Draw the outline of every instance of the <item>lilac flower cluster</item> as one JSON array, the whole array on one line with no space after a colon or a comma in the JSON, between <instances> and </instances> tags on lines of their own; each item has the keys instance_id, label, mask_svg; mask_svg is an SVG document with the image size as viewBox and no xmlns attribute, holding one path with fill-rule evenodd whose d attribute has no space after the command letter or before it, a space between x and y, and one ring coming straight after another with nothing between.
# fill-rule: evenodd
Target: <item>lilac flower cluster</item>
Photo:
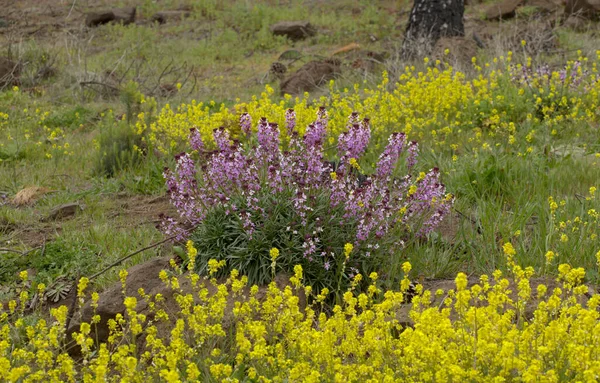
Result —
<instances>
[{"instance_id":1,"label":"lilac flower cluster","mask_svg":"<svg viewBox=\"0 0 600 383\"><path fill-rule=\"evenodd\" d=\"M548 86L554 81L553 74L554 73L548 64L543 64L534 69L529 68L525 66L521 66L520 69L514 65L510 65L510 73L513 81L533 88L535 82ZM589 79L589 71L583 68L582 63L577 59L570 68L566 66L559 70L558 71L558 80L560 85L567 86L574 88L578 88L584 82ZM593 82L599 81L598 75Z\"/></svg>"},{"instance_id":2,"label":"lilac flower cluster","mask_svg":"<svg viewBox=\"0 0 600 383\"><path fill-rule=\"evenodd\" d=\"M296 114L294 110L292 109L288 109L285 114L286 122L286 126L288 135L291 135L293 131L294 132L296 124Z\"/></svg>"},{"instance_id":3,"label":"lilac flower cluster","mask_svg":"<svg viewBox=\"0 0 600 383\"><path fill-rule=\"evenodd\" d=\"M323 144L326 138L328 117L325 108L320 108L315 122L308 126L302 138L296 130L296 114L291 108L286 114L286 127L290 139L287 152L281 149L279 127L263 118L257 124L257 145L244 145L230 139L228 131L222 128L214 130L215 151L208 152L197 131L192 129L189 139L192 150L202 154L197 165L192 158L193 154L182 153L176 157L177 164L174 170L165 169L164 175L169 195L183 222L166 217L162 228L172 233L177 224L198 225L214 207L224 208L225 214L236 217L250 239L263 222L269 221L272 207L264 201L274 198L289 201L291 205L289 215L294 223L288 230L302 240L302 255L310 262L320 262L326 270L336 261L334 252L328 251L330 245L322 238L324 230L335 227L354 236L354 249L368 257L385 236L406 236L410 232L423 236L435 229L450 209L453 199L440 181L440 172L435 168L416 177L410 173L418 160L418 143L408 142L404 133L395 133L391 135L372 176L358 174L356 163L367 150L371 135L369 119L360 120L355 112L349 118L348 130L340 135L338 141L339 166L334 170L325 159ZM252 130L250 116L245 114L240 119L241 130L248 140ZM400 171L403 177L395 176Z\"/></svg>"},{"instance_id":4,"label":"lilac flower cluster","mask_svg":"<svg viewBox=\"0 0 600 383\"><path fill-rule=\"evenodd\" d=\"M240 117L240 126L241 130L247 138L248 137L249 137L251 133L252 121L251 115L247 113L243 113Z\"/></svg>"},{"instance_id":5,"label":"lilac flower cluster","mask_svg":"<svg viewBox=\"0 0 600 383\"><path fill-rule=\"evenodd\" d=\"M201 137L200 133L196 128L192 128L191 130L190 128L190 134L188 139L190 144L190 148L195 151L200 152L204 151L204 144Z\"/></svg>"},{"instance_id":6,"label":"lilac flower cluster","mask_svg":"<svg viewBox=\"0 0 600 383\"><path fill-rule=\"evenodd\" d=\"M366 150L370 140L371 132L368 119L364 119L362 122L358 123L351 117L350 119L351 123L348 127L348 131L341 133L338 140L338 150L341 161L339 162L344 162L351 158L360 158Z\"/></svg>"}]
</instances>

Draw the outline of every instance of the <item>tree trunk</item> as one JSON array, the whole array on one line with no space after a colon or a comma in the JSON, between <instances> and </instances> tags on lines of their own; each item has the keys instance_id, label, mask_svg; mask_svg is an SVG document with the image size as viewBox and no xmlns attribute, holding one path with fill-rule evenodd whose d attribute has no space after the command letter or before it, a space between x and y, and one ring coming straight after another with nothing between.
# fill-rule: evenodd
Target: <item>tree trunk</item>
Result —
<instances>
[{"instance_id":1,"label":"tree trunk","mask_svg":"<svg viewBox=\"0 0 600 383\"><path fill-rule=\"evenodd\" d=\"M463 22L464 6L464 0L414 0L414 4L410 16L402 47L401 55L403 59L412 59L418 57L423 57L430 54L437 41L442 37L464 36L464 26Z\"/></svg>"}]
</instances>

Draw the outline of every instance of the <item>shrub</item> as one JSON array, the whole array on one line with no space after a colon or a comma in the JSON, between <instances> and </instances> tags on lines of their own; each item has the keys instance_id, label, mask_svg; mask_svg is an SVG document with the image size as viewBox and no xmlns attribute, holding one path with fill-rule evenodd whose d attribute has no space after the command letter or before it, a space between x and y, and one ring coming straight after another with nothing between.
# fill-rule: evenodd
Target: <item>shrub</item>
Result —
<instances>
[{"instance_id":1,"label":"shrub","mask_svg":"<svg viewBox=\"0 0 600 383\"><path fill-rule=\"evenodd\" d=\"M196 265L198 272L205 272L210 259L227 260L226 273L235 268L249 277L251 283L265 284L272 276L270 248L274 246L282 253L277 262L277 271L291 272L293 265L302 264L308 282L319 290L324 287L338 291L357 273L369 273L390 262L397 261L405 243L417 237L424 237L438 225L451 206L453 197L445 192L437 168L414 175L418 152L417 142L407 142L404 133L394 133L389 138L388 145L380 156L373 174L365 175L359 163L369 144L371 129L368 119L360 120L355 112L348 121L348 130L340 135L337 144L339 160L334 166L325 160L324 141L327 129L327 113L322 107L315 122L307 127L303 138L297 132L294 110L287 111L286 138L282 143L279 126L264 119L259 122L256 137L252 136L250 115L244 114L241 119L242 142L231 142L228 131L222 128L213 132L217 150L208 152L199 133L195 128L190 133L190 145L194 152L178 154L175 171L165 170L165 177L171 200L185 223L196 228L190 236L199 250ZM183 226L168 218L163 226L167 234L173 234Z\"/></svg>"},{"instance_id":2,"label":"shrub","mask_svg":"<svg viewBox=\"0 0 600 383\"><path fill-rule=\"evenodd\" d=\"M96 156L96 160L95 173L102 176L111 177L115 176L120 171L126 169L136 164L141 158L141 154L138 148L142 141L129 124L125 121L112 122L112 113L109 113L107 120L109 122L101 132L98 142L98 152Z\"/></svg>"}]
</instances>

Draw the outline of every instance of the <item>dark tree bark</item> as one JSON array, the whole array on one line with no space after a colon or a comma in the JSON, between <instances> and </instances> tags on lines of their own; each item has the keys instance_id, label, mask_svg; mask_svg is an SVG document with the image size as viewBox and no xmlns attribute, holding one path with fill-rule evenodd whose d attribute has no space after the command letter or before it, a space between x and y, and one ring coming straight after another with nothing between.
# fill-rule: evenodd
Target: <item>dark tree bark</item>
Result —
<instances>
[{"instance_id":1,"label":"dark tree bark","mask_svg":"<svg viewBox=\"0 0 600 383\"><path fill-rule=\"evenodd\" d=\"M464 0L414 0L413 8L411 12L402 47L401 55L403 59L412 59L418 57L423 57L430 54L437 41L442 37L464 36L464 25L463 21L464 7Z\"/></svg>"}]
</instances>

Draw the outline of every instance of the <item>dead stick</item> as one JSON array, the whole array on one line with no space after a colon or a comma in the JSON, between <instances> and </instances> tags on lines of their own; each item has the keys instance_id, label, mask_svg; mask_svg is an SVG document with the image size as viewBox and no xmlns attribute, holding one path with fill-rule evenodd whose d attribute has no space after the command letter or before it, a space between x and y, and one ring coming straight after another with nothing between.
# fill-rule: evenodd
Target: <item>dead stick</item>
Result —
<instances>
[{"instance_id":1,"label":"dead stick","mask_svg":"<svg viewBox=\"0 0 600 383\"><path fill-rule=\"evenodd\" d=\"M140 253L158 246L175 238L181 234L177 234L143 248L138 250L123 257L114 262L108 266L104 269L89 277L90 281L101 275L112 268L118 265L124 261Z\"/></svg>"}]
</instances>

